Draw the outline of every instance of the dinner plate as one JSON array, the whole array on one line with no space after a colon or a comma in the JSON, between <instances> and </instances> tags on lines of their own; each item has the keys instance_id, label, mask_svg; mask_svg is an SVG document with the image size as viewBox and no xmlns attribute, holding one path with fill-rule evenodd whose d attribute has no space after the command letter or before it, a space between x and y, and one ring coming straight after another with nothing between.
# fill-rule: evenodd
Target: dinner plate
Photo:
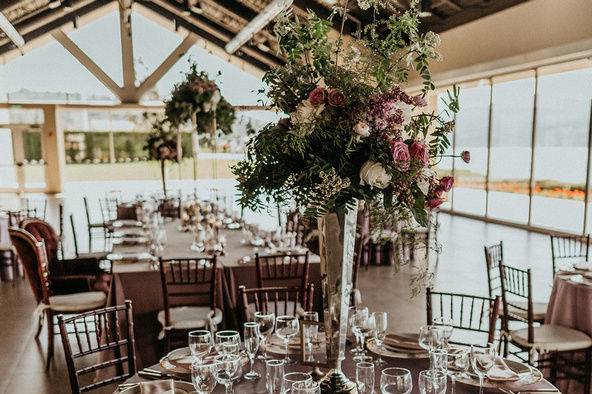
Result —
<instances>
[{"instance_id":1,"label":"dinner plate","mask_svg":"<svg viewBox=\"0 0 592 394\"><path fill-rule=\"evenodd\" d=\"M160 366L168 372L181 375L186 375L191 373L191 366L193 359L189 347L185 347L177 349L170 352L159 361ZM243 366L249 363L248 357L244 354L242 358L242 362ZM216 354L212 354L206 357L206 360L212 359L218 355Z\"/></svg>"},{"instance_id":2,"label":"dinner plate","mask_svg":"<svg viewBox=\"0 0 592 394\"><path fill-rule=\"evenodd\" d=\"M170 380L157 380L159 381L143 382L140 384L131 386L117 392L120 394L141 394L145 393L162 394L195 394L196 392L192 384L187 382Z\"/></svg>"},{"instance_id":3,"label":"dinner plate","mask_svg":"<svg viewBox=\"0 0 592 394\"><path fill-rule=\"evenodd\" d=\"M388 334L391 345L385 345L381 353L380 348L378 347L374 338L369 339L366 344L367 349L375 355L381 355L385 358L414 359L425 359L429 357L428 353L417 345L417 338L416 334L414 339L412 334L400 334L396 335L392 334ZM399 346L395 345L398 341Z\"/></svg>"},{"instance_id":4,"label":"dinner plate","mask_svg":"<svg viewBox=\"0 0 592 394\"><path fill-rule=\"evenodd\" d=\"M523 363L511 360L505 359L504 360L508 368L520 375L518 379L510 381L494 381L487 378L484 379L483 387L486 388L513 390L519 390L525 386L534 384L542 380L543 377L542 372ZM479 386L479 380L477 375L472 373L468 373L457 377L457 381L472 386Z\"/></svg>"}]
</instances>

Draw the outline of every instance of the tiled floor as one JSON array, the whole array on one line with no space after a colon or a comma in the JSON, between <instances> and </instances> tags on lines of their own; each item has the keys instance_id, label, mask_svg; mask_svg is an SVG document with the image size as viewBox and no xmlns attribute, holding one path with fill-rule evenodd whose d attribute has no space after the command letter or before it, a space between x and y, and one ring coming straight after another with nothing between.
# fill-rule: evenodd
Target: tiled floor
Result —
<instances>
[{"instance_id":1,"label":"tiled floor","mask_svg":"<svg viewBox=\"0 0 592 394\"><path fill-rule=\"evenodd\" d=\"M442 214L439 238L443 248L436 271L435 289L478 294L486 294L487 288L484 268L483 245L503 240L507 259L510 263L534 268L536 298L545 299L551 291L551 266L548 236ZM33 339L35 303L26 280L15 283L0 283L0 393L66 393L70 391L61 343L57 342L55 360L49 373L44 372L44 358L47 340L43 334L38 342ZM360 275L360 285L363 295L363 302L372 310L386 310L389 314L389 323L394 331L415 331L425 320L424 297L410 298L409 271L404 268L399 272L392 266L371 266L366 270L362 269ZM79 213L80 221L84 217Z\"/></svg>"}]
</instances>

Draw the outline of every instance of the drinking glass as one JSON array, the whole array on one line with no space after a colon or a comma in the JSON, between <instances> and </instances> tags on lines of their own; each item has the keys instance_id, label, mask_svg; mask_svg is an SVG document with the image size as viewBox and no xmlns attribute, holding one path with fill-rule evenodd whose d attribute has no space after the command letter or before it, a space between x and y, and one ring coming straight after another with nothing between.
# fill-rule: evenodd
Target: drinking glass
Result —
<instances>
[{"instance_id":1,"label":"drinking glass","mask_svg":"<svg viewBox=\"0 0 592 394\"><path fill-rule=\"evenodd\" d=\"M250 362L250 370L244 377L248 380L254 380L259 378L261 376L253 370L254 361L260 345L260 339L261 335L259 329L259 324L255 322L248 322L244 324L244 346Z\"/></svg>"},{"instance_id":2,"label":"drinking glass","mask_svg":"<svg viewBox=\"0 0 592 394\"><path fill-rule=\"evenodd\" d=\"M454 328L453 326L453 322L452 318L443 316L438 316L433 319L433 325L441 327L442 331L443 341L443 346L448 347L448 343L453 333Z\"/></svg>"},{"instance_id":3,"label":"drinking glass","mask_svg":"<svg viewBox=\"0 0 592 394\"><path fill-rule=\"evenodd\" d=\"M393 367L383 369L381 373L380 385L382 394L407 394L411 393L413 386L411 373L408 369Z\"/></svg>"},{"instance_id":4,"label":"drinking glass","mask_svg":"<svg viewBox=\"0 0 592 394\"><path fill-rule=\"evenodd\" d=\"M203 357L210 353L213 346L212 341L212 336L210 332L206 330L196 330L188 332L188 342L191 353L194 359L198 361L202 361Z\"/></svg>"},{"instance_id":5,"label":"drinking glass","mask_svg":"<svg viewBox=\"0 0 592 394\"><path fill-rule=\"evenodd\" d=\"M284 373L284 361L282 360L271 359L266 361L266 384L267 394L281 394L282 392Z\"/></svg>"},{"instance_id":6,"label":"drinking glass","mask_svg":"<svg viewBox=\"0 0 592 394\"><path fill-rule=\"evenodd\" d=\"M304 337L306 348L308 355L309 361L314 361L314 355L313 348L314 342L317 338L318 334L318 325L304 325ZM304 312L303 319L306 321L318 322L318 312Z\"/></svg>"},{"instance_id":7,"label":"drinking glass","mask_svg":"<svg viewBox=\"0 0 592 394\"><path fill-rule=\"evenodd\" d=\"M490 343L484 348L471 346L471 365L474 371L478 375L479 381L479 394L483 394L483 384L485 376L494 365L495 362L496 352L495 346Z\"/></svg>"},{"instance_id":8,"label":"drinking glass","mask_svg":"<svg viewBox=\"0 0 592 394\"><path fill-rule=\"evenodd\" d=\"M267 358L265 349L269 339L274 331L275 323L275 313L255 312L254 315L255 320L259 325L259 329L262 337L262 341L261 346L264 350L261 358L265 360Z\"/></svg>"},{"instance_id":9,"label":"drinking glass","mask_svg":"<svg viewBox=\"0 0 592 394\"><path fill-rule=\"evenodd\" d=\"M374 312L372 315L374 319L374 328L373 335L376 345L379 350L379 358L374 362L379 366L387 363L382 359L382 355L384 348L384 341L386 336L388 324L388 317L386 312Z\"/></svg>"},{"instance_id":10,"label":"drinking glass","mask_svg":"<svg viewBox=\"0 0 592 394\"><path fill-rule=\"evenodd\" d=\"M222 331L216 332L215 337L216 343L216 347L219 353L224 354L231 354L238 355L240 350L240 341L241 343L240 335L237 331L229 330Z\"/></svg>"},{"instance_id":11,"label":"drinking glass","mask_svg":"<svg viewBox=\"0 0 592 394\"><path fill-rule=\"evenodd\" d=\"M308 382L306 381L304 382L296 382L292 384L291 393L294 394L321 394L320 383L312 381Z\"/></svg>"},{"instance_id":12,"label":"drinking glass","mask_svg":"<svg viewBox=\"0 0 592 394\"><path fill-rule=\"evenodd\" d=\"M375 376L375 370L373 362L360 362L356 364L356 377L357 389L359 394L374 394Z\"/></svg>"},{"instance_id":13,"label":"drinking glass","mask_svg":"<svg viewBox=\"0 0 592 394\"><path fill-rule=\"evenodd\" d=\"M450 376L452 384L451 394L455 394L455 385L457 377L461 376L466 373L469 367L469 351L466 349L455 347L449 348L447 359L448 361L448 375Z\"/></svg>"},{"instance_id":14,"label":"drinking glass","mask_svg":"<svg viewBox=\"0 0 592 394\"><path fill-rule=\"evenodd\" d=\"M284 373L282 386L283 388L282 394L286 394L291 392L292 385L297 382L312 382L312 377L309 373L297 372Z\"/></svg>"},{"instance_id":15,"label":"drinking glass","mask_svg":"<svg viewBox=\"0 0 592 394\"><path fill-rule=\"evenodd\" d=\"M369 312L367 307L363 307L365 308L350 307L348 312L349 312L348 316L349 326L353 335L355 339L356 345L351 351L352 354L357 355L363 352L363 343L360 343L360 338L354 330L354 321L359 318L362 318L363 315L366 315L366 319Z\"/></svg>"},{"instance_id":16,"label":"drinking glass","mask_svg":"<svg viewBox=\"0 0 592 394\"><path fill-rule=\"evenodd\" d=\"M355 361L361 361L361 357L365 354L364 346L366 338L373 332L374 326L374 320L372 316L368 314L367 307L362 310L356 311L353 318L352 325L352 331L356 337L358 344L361 349L359 353L352 359Z\"/></svg>"},{"instance_id":17,"label":"drinking glass","mask_svg":"<svg viewBox=\"0 0 592 394\"><path fill-rule=\"evenodd\" d=\"M446 389L447 377L446 373L441 371L435 370L424 370L419 373L418 383L419 387L420 394L446 394Z\"/></svg>"},{"instance_id":18,"label":"drinking glass","mask_svg":"<svg viewBox=\"0 0 592 394\"><path fill-rule=\"evenodd\" d=\"M418 342L419 346L428 351L430 359L430 369L434 369L434 364L433 353L436 349L440 349L444 347L444 329L440 326L430 325L426 325L421 327L419 333Z\"/></svg>"},{"instance_id":19,"label":"drinking glass","mask_svg":"<svg viewBox=\"0 0 592 394\"><path fill-rule=\"evenodd\" d=\"M237 378L239 374L241 367L241 358L239 355L231 354L224 354L216 357L217 375L217 381L225 386L225 390L226 394L234 394L233 385L233 380Z\"/></svg>"},{"instance_id":20,"label":"drinking glass","mask_svg":"<svg viewBox=\"0 0 592 394\"><path fill-rule=\"evenodd\" d=\"M448 361L448 353L447 349L436 349L431 352L431 356L430 358L431 362L430 369L447 373Z\"/></svg>"},{"instance_id":21,"label":"drinking glass","mask_svg":"<svg viewBox=\"0 0 592 394\"><path fill-rule=\"evenodd\" d=\"M293 337L297 335L299 331L299 322L297 317L293 316L283 315L285 316L278 316L276 320L276 334L284 340L286 352L284 362L287 365L295 362L289 358L289 340Z\"/></svg>"},{"instance_id":22,"label":"drinking glass","mask_svg":"<svg viewBox=\"0 0 592 394\"><path fill-rule=\"evenodd\" d=\"M217 383L217 362L213 361L205 363L200 362L202 361L197 361L192 363L191 370L191 376L192 382L197 394L207 394L211 393L214 389Z\"/></svg>"}]
</instances>

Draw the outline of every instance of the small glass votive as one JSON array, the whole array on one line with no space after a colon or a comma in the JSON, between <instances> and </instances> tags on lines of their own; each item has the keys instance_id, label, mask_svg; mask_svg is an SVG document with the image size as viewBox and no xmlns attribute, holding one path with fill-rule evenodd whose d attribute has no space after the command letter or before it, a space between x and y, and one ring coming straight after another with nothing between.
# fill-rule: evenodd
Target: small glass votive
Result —
<instances>
[{"instance_id":1,"label":"small glass votive","mask_svg":"<svg viewBox=\"0 0 592 394\"><path fill-rule=\"evenodd\" d=\"M282 393L284 374L284 360L270 359L266 361L266 390L267 394L280 394Z\"/></svg>"},{"instance_id":2,"label":"small glass votive","mask_svg":"<svg viewBox=\"0 0 592 394\"><path fill-rule=\"evenodd\" d=\"M356 379L357 389L358 394L374 394L375 378L375 368L374 363L370 362L360 362L356 364Z\"/></svg>"},{"instance_id":3,"label":"small glass votive","mask_svg":"<svg viewBox=\"0 0 592 394\"><path fill-rule=\"evenodd\" d=\"M448 364L448 353L446 349L437 349L432 351L430 357L431 355L431 370L444 372L446 375Z\"/></svg>"},{"instance_id":4,"label":"small glass votive","mask_svg":"<svg viewBox=\"0 0 592 394\"><path fill-rule=\"evenodd\" d=\"M312 382L312 377L309 373L297 372L284 373L283 384L283 390L282 394L286 394L291 392L292 386L294 383L301 382Z\"/></svg>"},{"instance_id":5,"label":"small glass votive","mask_svg":"<svg viewBox=\"0 0 592 394\"><path fill-rule=\"evenodd\" d=\"M319 383L314 381L303 381L299 382L292 383L291 394L320 394L321 392Z\"/></svg>"}]
</instances>

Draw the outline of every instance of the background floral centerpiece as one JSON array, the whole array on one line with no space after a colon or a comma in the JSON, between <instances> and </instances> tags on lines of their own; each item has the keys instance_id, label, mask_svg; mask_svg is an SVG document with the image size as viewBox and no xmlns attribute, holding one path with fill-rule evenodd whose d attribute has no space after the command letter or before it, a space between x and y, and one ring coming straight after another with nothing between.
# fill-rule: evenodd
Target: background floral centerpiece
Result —
<instances>
[{"instance_id":1,"label":"background floral centerpiece","mask_svg":"<svg viewBox=\"0 0 592 394\"><path fill-rule=\"evenodd\" d=\"M166 200L167 197L166 180L166 161L172 161L177 162L179 159L178 155L177 136L178 132L176 127L172 126L170 122L167 119L151 118L152 131L148 136L144 148L148 153L149 157L160 162L161 175L163 191Z\"/></svg>"},{"instance_id":2,"label":"background floral centerpiece","mask_svg":"<svg viewBox=\"0 0 592 394\"><path fill-rule=\"evenodd\" d=\"M294 201L310 215L319 216L343 207L353 207L358 200L366 200L378 221L414 219L421 224L426 225L429 211L439 206L452 186L453 179L449 177L439 179L433 168L449 146L449 135L453 129L452 114L458 111L457 91L449 92L444 113L427 112L426 94L434 88L428 66L429 61L438 59L439 38L434 32L420 33L417 4L413 1L411 9L405 13L371 23L361 30L358 38L330 39L331 21L321 19L311 13L304 21L286 14L279 19L274 28L287 63L268 71L264 77L272 105L287 116L278 122L269 124L249 142L246 159L234 166L243 205L257 210L266 205L268 195L281 204ZM412 74L418 74L422 81L421 91L413 95L405 91L405 85ZM364 8L377 5L363 3ZM344 19L347 14L341 9Z\"/></svg>"}]
</instances>

